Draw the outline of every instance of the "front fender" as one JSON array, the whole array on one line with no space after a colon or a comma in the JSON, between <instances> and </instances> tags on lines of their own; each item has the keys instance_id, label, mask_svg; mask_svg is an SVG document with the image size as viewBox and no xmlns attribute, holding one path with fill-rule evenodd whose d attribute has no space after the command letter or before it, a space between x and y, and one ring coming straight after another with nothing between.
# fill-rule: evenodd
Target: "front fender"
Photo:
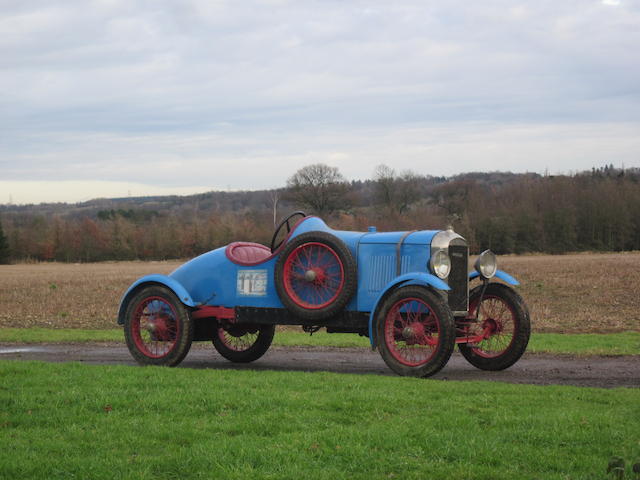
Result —
<instances>
[{"instance_id":1,"label":"front fender","mask_svg":"<svg viewBox=\"0 0 640 480\"><path fill-rule=\"evenodd\" d=\"M160 284L170 289L177 297L181 302L190 307L195 307L196 305L191 296L181 283L168 276L157 274L153 274L142 277L132 284L123 296L119 307L117 324L124 325L124 316L129 301L134 294L142 287L151 284Z\"/></svg>"},{"instance_id":2,"label":"front fender","mask_svg":"<svg viewBox=\"0 0 640 480\"><path fill-rule=\"evenodd\" d=\"M500 279L511 285L516 286L520 284L515 278L503 271L497 269L495 276ZM469 281L479 277L481 275L476 271L472 271L474 272L469 273Z\"/></svg>"},{"instance_id":3,"label":"front fender","mask_svg":"<svg viewBox=\"0 0 640 480\"><path fill-rule=\"evenodd\" d=\"M450 287L442 280L434 275L420 272L411 272L397 277L388 283L383 289L377 298L370 313L369 323L368 327L369 333L369 337L372 349L376 349L376 340L373 327L377 310L382 299L392 290L399 286L414 285L419 285L434 288L438 290L450 290Z\"/></svg>"}]
</instances>

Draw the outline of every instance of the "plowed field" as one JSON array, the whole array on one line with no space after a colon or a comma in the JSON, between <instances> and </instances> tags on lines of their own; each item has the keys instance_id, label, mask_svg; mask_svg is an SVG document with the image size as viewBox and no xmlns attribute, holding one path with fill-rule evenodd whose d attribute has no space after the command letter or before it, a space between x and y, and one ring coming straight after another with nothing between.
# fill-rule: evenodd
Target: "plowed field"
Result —
<instances>
[{"instance_id":1,"label":"plowed field","mask_svg":"<svg viewBox=\"0 0 640 480\"><path fill-rule=\"evenodd\" d=\"M519 290L530 307L534 332L613 332L631 330L640 331L640 295L636 294L640 281L640 253L617 254L582 254L555 256L542 255L498 257L500 268L514 275L521 283ZM164 262L122 262L87 264L40 264L0 265L0 327L101 328L113 328L120 298L130 283L140 276L151 273L167 274L183 262L177 261Z\"/></svg>"}]
</instances>

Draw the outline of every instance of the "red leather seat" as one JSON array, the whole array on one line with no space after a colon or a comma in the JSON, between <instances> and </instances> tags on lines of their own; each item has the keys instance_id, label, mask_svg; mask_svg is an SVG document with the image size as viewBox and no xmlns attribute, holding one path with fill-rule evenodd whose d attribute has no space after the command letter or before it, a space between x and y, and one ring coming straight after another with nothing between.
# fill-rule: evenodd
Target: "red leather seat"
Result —
<instances>
[{"instance_id":1,"label":"red leather seat","mask_svg":"<svg viewBox=\"0 0 640 480\"><path fill-rule=\"evenodd\" d=\"M248 242L235 242L228 245L225 252L228 259L234 263L241 265L253 265L258 264L269 258L271 256L271 252L269 248L261 244Z\"/></svg>"}]
</instances>

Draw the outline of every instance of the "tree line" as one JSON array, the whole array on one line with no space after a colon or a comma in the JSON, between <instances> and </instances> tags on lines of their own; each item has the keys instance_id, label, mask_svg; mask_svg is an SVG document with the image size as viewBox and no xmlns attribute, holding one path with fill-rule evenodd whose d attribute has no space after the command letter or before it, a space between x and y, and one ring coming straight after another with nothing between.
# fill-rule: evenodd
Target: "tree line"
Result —
<instances>
[{"instance_id":1,"label":"tree line","mask_svg":"<svg viewBox=\"0 0 640 480\"><path fill-rule=\"evenodd\" d=\"M85 262L113 260L154 260L191 257L234 241L245 240L269 244L276 219L298 208L322 216L334 229L363 230L375 224L379 230L440 229L451 226L468 240L473 253L488 248L499 254L505 253L640 250L640 169L619 169L609 166L571 175L556 176L500 172L464 174L447 178L420 175L412 171L398 172L385 165L376 166L372 179L347 182L337 168L315 163L302 168L289 178L284 188L270 191L246 192L215 192L187 197L105 200L87 204L19 207L3 206L0 210L0 262L37 261Z\"/></svg>"}]
</instances>

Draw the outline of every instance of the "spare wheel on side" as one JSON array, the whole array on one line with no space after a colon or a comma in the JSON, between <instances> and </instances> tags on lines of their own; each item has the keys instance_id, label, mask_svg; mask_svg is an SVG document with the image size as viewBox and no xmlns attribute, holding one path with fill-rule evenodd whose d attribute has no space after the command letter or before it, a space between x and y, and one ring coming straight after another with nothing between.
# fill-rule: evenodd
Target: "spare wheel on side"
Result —
<instances>
[{"instance_id":1,"label":"spare wheel on side","mask_svg":"<svg viewBox=\"0 0 640 480\"><path fill-rule=\"evenodd\" d=\"M292 239L281 252L275 267L275 283L278 294L282 302L291 313L305 320L319 320L329 318L340 312L347 304L355 292L357 283L356 263L350 251L343 241L330 233L319 231L312 231L300 235Z\"/></svg>"}]
</instances>

